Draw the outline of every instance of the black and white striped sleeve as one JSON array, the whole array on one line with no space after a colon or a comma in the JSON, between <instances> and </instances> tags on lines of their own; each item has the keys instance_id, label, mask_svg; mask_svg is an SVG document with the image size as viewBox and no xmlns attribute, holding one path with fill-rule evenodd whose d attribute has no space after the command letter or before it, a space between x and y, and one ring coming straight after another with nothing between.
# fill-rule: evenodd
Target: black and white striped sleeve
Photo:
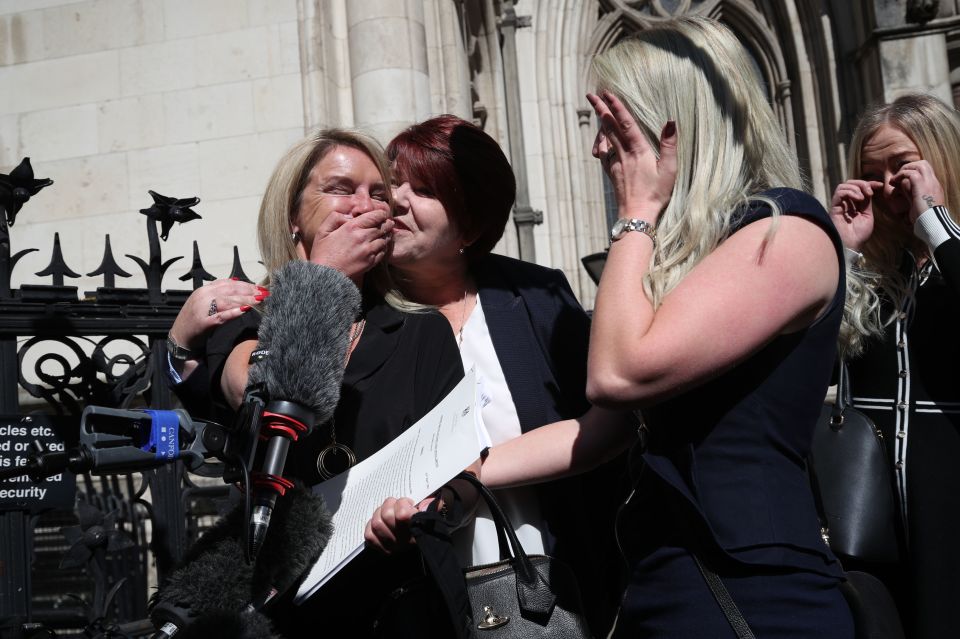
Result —
<instances>
[{"instance_id":1,"label":"black and white striped sleeve","mask_svg":"<svg viewBox=\"0 0 960 639\"><path fill-rule=\"evenodd\" d=\"M919 216L914 226L914 233L927 244L937 267L955 292L960 296L960 226L950 215L947 209L942 206L934 206L929 209Z\"/></svg>"}]
</instances>

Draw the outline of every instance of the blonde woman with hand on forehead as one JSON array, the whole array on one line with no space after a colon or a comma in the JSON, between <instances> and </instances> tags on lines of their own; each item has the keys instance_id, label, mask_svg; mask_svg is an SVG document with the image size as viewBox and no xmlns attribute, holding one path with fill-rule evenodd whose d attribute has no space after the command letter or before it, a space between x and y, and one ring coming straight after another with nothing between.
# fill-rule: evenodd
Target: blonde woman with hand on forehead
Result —
<instances>
[{"instance_id":1,"label":"blonde woman with hand on forehead","mask_svg":"<svg viewBox=\"0 0 960 639\"><path fill-rule=\"evenodd\" d=\"M841 240L823 207L800 189L799 167L754 76L747 52L728 29L706 18L683 18L642 31L596 58L597 94L587 97L602 122L593 150L613 184L620 210L594 310L588 364L587 397L598 406L642 409L649 436L632 450L635 491L620 515L617 533L631 571L614 637L737 637L707 581L716 577L757 637L853 637L851 614L839 590L843 570L821 539L805 463L835 357L845 291ZM493 485L522 483L560 474L578 458L599 454L580 433L545 427L493 449L482 467L483 480Z\"/></svg>"}]
</instances>

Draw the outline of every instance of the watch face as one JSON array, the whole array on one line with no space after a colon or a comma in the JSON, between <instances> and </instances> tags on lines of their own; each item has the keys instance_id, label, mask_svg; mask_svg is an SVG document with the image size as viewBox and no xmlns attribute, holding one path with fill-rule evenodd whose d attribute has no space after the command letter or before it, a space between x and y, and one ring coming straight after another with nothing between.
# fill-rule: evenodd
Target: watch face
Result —
<instances>
[{"instance_id":1,"label":"watch face","mask_svg":"<svg viewBox=\"0 0 960 639\"><path fill-rule=\"evenodd\" d=\"M616 221L611 230L611 240L615 240L619 238L623 234L628 223L628 220L620 218Z\"/></svg>"}]
</instances>

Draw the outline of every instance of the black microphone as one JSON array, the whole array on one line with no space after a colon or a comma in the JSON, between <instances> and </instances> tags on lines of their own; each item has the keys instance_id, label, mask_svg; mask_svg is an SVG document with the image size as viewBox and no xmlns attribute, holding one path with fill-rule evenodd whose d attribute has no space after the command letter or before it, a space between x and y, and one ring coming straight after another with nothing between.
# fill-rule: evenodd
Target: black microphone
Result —
<instances>
[{"instance_id":1,"label":"black microphone","mask_svg":"<svg viewBox=\"0 0 960 639\"><path fill-rule=\"evenodd\" d=\"M183 565L175 571L154 597L150 617L158 630L153 639L191 639L212 639L240 637L255 639L274 636L272 628L261 610L277 596L294 586L321 554L332 533L331 516L320 497L297 485L278 504L260 556L255 566L246 562L240 540L245 524L242 507L235 508L203 535L187 554Z\"/></svg>"},{"instance_id":2,"label":"black microphone","mask_svg":"<svg viewBox=\"0 0 960 639\"><path fill-rule=\"evenodd\" d=\"M258 333L258 347L250 359L249 386L264 386L269 400L264 409L261 425L261 436L268 439L262 471L254 475L254 504L249 523L249 556L255 559L265 538L276 502L293 484L282 476L290 443L309 434L316 423L326 422L332 417L338 401L350 339L348 334L360 308L360 292L347 277L337 270L305 261L295 260L284 265L273 274L271 290Z\"/></svg>"}]
</instances>

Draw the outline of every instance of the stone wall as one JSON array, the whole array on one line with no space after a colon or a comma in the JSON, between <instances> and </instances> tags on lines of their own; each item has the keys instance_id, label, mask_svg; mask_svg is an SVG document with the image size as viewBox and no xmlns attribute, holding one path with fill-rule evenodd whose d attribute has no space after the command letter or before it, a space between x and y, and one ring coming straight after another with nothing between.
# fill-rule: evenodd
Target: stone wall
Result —
<instances>
[{"instance_id":1,"label":"stone wall","mask_svg":"<svg viewBox=\"0 0 960 639\"><path fill-rule=\"evenodd\" d=\"M304 133L297 0L2 0L0 8L0 164L5 171L25 155L30 156L37 176L54 178L55 184L30 202L12 230L13 249L37 248L41 251L23 258L15 272L16 282L28 281L45 265L54 231L60 232L66 261L76 272L89 273L100 263L104 233L109 233L117 260L135 277L118 284L142 286L142 277L133 263L119 256L129 252L146 258L145 218L136 212L152 203L147 189L179 197L198 195L203 200L197 209L204 218L173 230L164 248L165 257L187 256L167 273L165 286L176 286L175 277L188 270L192 239L197 239L208 270L217 275L228 274L233 245L238 245L251 278L259 274L253 227L261 193L277 156ZM81 291L97 285L96 279L83 278Z\"/></svg>"}]
</instances>

